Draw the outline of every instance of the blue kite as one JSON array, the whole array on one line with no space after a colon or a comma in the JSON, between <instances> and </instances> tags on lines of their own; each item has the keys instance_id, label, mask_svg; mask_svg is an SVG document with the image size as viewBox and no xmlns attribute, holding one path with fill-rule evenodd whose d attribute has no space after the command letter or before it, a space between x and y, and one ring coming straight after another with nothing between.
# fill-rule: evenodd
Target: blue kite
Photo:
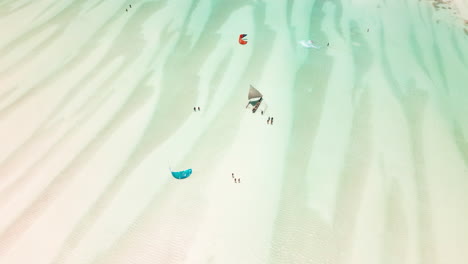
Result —
<instances>
[{"instance_id":1,"label":"blue kite","mask_svg":"<svg viewBox=\"0 0 468 264\"><path fill-rule=\"evenodd\" d=\"M188 170L174 172L174 171L171 170L171 173L174 178L179 179L184 179L189 177L192 173L192 169L186 169Z\"/></svg>"}]
</instances>

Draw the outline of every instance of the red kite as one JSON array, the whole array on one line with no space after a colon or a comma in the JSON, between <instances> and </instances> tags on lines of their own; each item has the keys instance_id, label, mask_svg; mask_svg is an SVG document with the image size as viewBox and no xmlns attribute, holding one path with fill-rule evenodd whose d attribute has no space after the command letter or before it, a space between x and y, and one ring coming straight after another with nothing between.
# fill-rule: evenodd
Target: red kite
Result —
<instances>
[{"instance_id":1,"label":"red kite","mask_svg":"<svg viewBox=\"0 0 468 264\"><path fill-rule=\"evenodd\" d=\"M246 38L247 34L240 34L239 38L239 42L242 46L243 45L247 44L247 41L245 40L244 39L245 36Z\"/></svg>"}]
</instances>

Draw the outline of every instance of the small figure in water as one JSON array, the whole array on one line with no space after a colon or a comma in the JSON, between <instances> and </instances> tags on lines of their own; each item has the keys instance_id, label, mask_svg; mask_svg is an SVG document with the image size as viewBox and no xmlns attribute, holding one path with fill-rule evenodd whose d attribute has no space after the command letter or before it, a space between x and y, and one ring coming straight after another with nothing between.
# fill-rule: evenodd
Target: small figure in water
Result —
<instances>
[{"instance_id":1,"label":"small figure in water","mask_svg":"<svg viewBox=\"0 0 468 264\"><path fill-rule=\"evenodd\" d=\"M367 32L369 32L369 28L368 27Z\"/></svg>"},{"instance_id":2,"label":"small figure in water","mask_svg":"<svg viewBox=\"0 0 468 264\"><path fill-rule=\"evenodd\" d=\"M238 183L240 183L240 177L238 180Z\"/></svg>"},{"instance_id":3,"label":"small figure in water","mask_svg":"<svg viewBox=\"0 0 468 264\"><path fill-rule=\"evenodd\" d=\"M268 125L270 122L270 117L268 117L267 122Z\"/></svg>"},{"instance_id":4,"label":"small figure in water","mask_svg":"<svg viewBox=\"0 0 468 264\"><path fill-rule=\"evenodd\" d=\"M330 43L328 41L327 46L328 47L329 47Z\"/></svg>"},{"instance_id":5,"label":"small figure in water","mask_svg":"<svg viewBox=\"0 0 468 264\"><path fill-rule=\"evenodd\" d=\"M273 122L273 118L272 116L270 123L272 126Z\"/></svg>"},{"instance_id":6,"label":"small figure in water","mask_svg":"<svg viewBox=\"0 0 468 264\"><path fill-rule=\"evenodd\" d=\"M261 112L261 115L265 114L264 113L263 109Z\"/></svg>"},{"instance_id":7,"label":"small figure in water","mask_svg":"<svg viewBox=\"0 0 468 264\"><path fill-rule=\"evenodd\" d=\"M198 107L198 111L200 111L200 107Z\"/></svg>"},{"instance_id":8,"label":"small figure in water","mask_svg":"<svg viewBox=\"0 0 468 264\"><path fill-rule=\"evenodd\" d=\"M126 9L126 12L128 12L128 9Z\"/></svg>"},{"instance_id":9,"label":"small figure in water","mask_svg":"<svg viewBox=\"0 0 468 264\"><path fill-rule=\"evenodd\" d=\"M234 178L234 173L232 173L232 178Z\"/></svg>"},{"instance_id":10,"label":"small figure in water","mask_svg":"<svg viewBox=\"0 0 468 264\"><path fill-rule=\"evenodd\" d=\"M195 110L193 111L196 111L196 107L192 108Z\"/></svg>"},{"instance_id":11,"label":"small figure in water","mask_svg":"<svg viewBox=\"0 0 468 264\"><path fill-rule=\"evenodd\" d=\"M131 4L130 3L129 7L132 8Z\"/></svg>"},{"instance_id":12,"label":"small figure in water","mask_svg":"<svg viewBox=\"0 0 468 264\"><path fill-rule=\"evenodd\" d=\"M234 177L235 183L237 183L237 179L235 178Z\"/></svg>"}]
</instances>

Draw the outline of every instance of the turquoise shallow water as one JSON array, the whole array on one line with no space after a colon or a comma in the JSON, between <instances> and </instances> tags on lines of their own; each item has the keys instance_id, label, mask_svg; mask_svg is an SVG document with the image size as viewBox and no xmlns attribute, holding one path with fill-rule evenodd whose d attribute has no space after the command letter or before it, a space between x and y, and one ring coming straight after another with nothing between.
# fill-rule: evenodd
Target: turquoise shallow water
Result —
<instances>
[{"instance_id":1,"label":"turquoise shallow water","mask_svg":"<svg viewBox=\"0 0 468 264\"><path fill-rule=\"evenodd\" d=\"M468 215L466 207L468 180L468 36L453 6L435 9L430 1L332 1L186 0L134 1L131 9L128 1L40 1L2 1L0 8L0 103L0 216L0 263L173 263L457 263L468 258L468 227L464 221ZM266 117L245 114L246 95L250 83L264 93L268 116L275 116L275 126L258 126ZM188 181L173 182L167 167L194 168ZM229 183L233 166L242 176L242 189ZM306 50L298 41L311 39L323 48ZM238 34L248 34L246 46L238 45ZM192 107L199 105L203 111L194 113Z\"/></svg>"}]
</instances>

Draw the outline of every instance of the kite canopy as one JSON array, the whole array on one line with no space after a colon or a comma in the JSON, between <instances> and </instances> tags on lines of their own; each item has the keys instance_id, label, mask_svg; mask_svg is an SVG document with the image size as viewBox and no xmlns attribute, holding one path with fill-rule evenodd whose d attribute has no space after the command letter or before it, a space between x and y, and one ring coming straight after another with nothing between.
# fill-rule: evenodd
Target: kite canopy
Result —
<instances>
[{"instance_id":1,"label":"kite canopy","mask_svg":"<svg viewBox=\"0 0 468 264\"><path fill-rule=\"evenodd\" d=\"M258 100L264 96L255 88L251 85L250 84L250 88L248 96L249 101L253 99L256 101L257 100Z\"/></svg>"},{"instance_id":2,"label":"kite canopy","mask_svg":"<svg viewBox=\"0 0 468 264\"><path fill-rule=\"evenodd\" d=\"M304 47L309 48L313 48L320 49L320 46L316 45L312 40L301 40L299 43Z\"/></svg>"},{"instance_id":3,"label":"kite canopy","mask_svg":"<svg viewBox=\"0 0 468 264\"><path fill-rule=\"evenodd\" d=\"M172 176L177 179L184 179L189 177L192 173L192 169L187 169L187 170L175 172L171 171Z\"/></svg>"},{"instance_id":4,"label":"kite canopy","mask_svg":"<svg viewBox=\"0 0 468 264\"><path fill-rule=\"evenodd\" d=\"M248 35L246 34L240 34L239 37L239 43L242 45L244 45L248 43L244 38Z\"/></svg>"},{"instance_id":5,"label":"kite canopy","mask_svg":"<svg viewBox=\"0 0 468 264\"><path fill-rule=\"evenodd\" d=\"M249 105L251 105L253 106L252 113L255 113L259 107L263 99L263 95L256 89L251 85L250 86L250 87L248 95L249 102L246 107L247 109Z\"/></svg>"}]
</instances>

